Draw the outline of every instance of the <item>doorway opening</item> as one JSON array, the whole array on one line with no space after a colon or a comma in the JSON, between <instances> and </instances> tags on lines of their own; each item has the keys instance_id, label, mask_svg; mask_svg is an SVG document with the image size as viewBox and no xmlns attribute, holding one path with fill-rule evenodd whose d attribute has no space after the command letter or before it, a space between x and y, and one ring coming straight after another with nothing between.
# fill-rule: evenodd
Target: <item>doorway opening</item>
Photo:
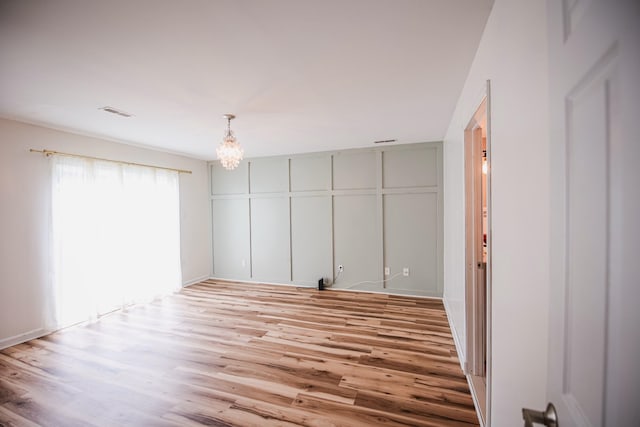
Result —
<instances>
[{"instance_id":1,"label":"doorway opening","mask_svg":"<svg viewBox=\"0 0 640 427\"><path fill-rule=\"evenodd\" d=\"M490 164L489 99L488 95L489 87L487 81L487 92L465 129L465 303L466 325L466 351L464 367L469 380L471 390L482 424L488 426L490 393L490 309L491 259Z\"/></svg>"}]
</instances>

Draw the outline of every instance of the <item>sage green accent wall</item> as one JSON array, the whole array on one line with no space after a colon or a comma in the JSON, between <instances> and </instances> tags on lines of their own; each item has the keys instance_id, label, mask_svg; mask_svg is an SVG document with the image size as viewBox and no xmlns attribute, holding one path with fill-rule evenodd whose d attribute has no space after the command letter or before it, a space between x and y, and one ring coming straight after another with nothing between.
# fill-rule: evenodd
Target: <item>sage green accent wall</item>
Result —
<instances>
[{"instance_id":1,"label":"sage green accent wall","mask_svg":"<svg viewBox=\"0 0 640 427\"><path fill-rule=\"evenodd\" d=\"M291 245L293 282L314 283L321 277L329 275L333 268L332 251L332 198L328 196L309 196L291 197Z\"/></svg>"},{"instance_id":2,"label":"sage green accent wall","mask_svg":"<svg viewBox=\"0 0 640 427\"><path fill-rule=\"evenodd\" d=\"M225 194L246 194L249 190L248 163L245 162L240 164L236 169L229 171L220 166L216 167L210 168L211 186L211 194L221 195Z\"/></svg>"},{"instance_id":3,"label":"sage green accent wall","mask_svg":"<svg viewBox=\"0 0 640 427\"><path fill-rule=\"evenodd\" d=\"M212 224L213 245L214 259L214 270L217 277L231 279L243 279L247 280L251 278L250 261L249 208L249 199L214 199L212 203L212 216L214 220Z\"/></svg>"},{"instance_id":4,"label":"sage green accent wall","mask_svg":"<svg viewBox=\"0 0 640 427\"><path fill-rule=\"evenodd\" d=\"M287 282L291 280L290 273L290 240L289 197L254 198L250 200L251 213L251 248L252 278L263 281L274 282Z\"/></svg>"},{"instance_id":5,"label":"sage green accent wall","mask_svg":"<svg viewBox=\"0 0 640 427\"><path fill-rule=\"evenodd\" d=\"M383 185L385 189L396 188L404 188L432 186L438 186L438 158L437 147L430 148L399 150L389 151L383 152Z\"/></svg>"},{"instance_id":6,"label":"sage green accent wall","mask_svg":"<svg viewBox=\"0 0 640 427\"><path fill-rule=\"evenodd\" d=\"M218 162L210 162L213 250L213 277L316 287L319 278L324 277L336 288L431 296L442 296L442 229L442 146L440 142L432 142L330 152L248 159L233 171L224 170ZM402 274L404 267L409 269L409 277ZM344 265L344 271L338 274L338 265ZM385 267L390 268L390 275L384 276Z\"/></svg>"},{"instance_id":7,"label":"sage green accent wall","mask_svg":"<svg viewBox=\"0 0 640 427\"><path fill-rule=\"evenodd\" d=\"M364 281L377 281L382 279L381 262L379 255L380 230L378 226L377 203L375 194L365 195L351 194L334 196L334 241L335 249L334 256L335 272L337 276L339 265L343 265L344 269L336 283L336 287L346 287ZM378 288L382 289L381 283Z\"/></svg>"},{"instance_id":8,"label":"sage green accent wall","mask_svg":"<svg viewBox=\"0 0 640 427\"><path fill-rule=\"evenodd\" d=\"M338 152L333 157L333 167L334 189L341 190L370 189L376 189L376 179L377 175L376 158L376 152L372 150Z\"/></svg>"},{"instance_id":9,"label":"sage green accent wall","mask_svg":"<svg viewBox=\"0 0 640 427\"><path fill-rule=\"evenodd\" d=\"M326 155L310 156L291 158L290 162L291 168L291 192L304 191L319 191L331 189L331 157Z\"/></svg>"},{"instance_id":10,"label":"sage green accent wall","mask_svg":"<svg viewBox=\"0 0 640 427\"><path fill-rule=\"evenodd\" d=\"M389 282L389 288L417 291L424 289L437 289L438 279L437 250L438 252L437 193L417 193L415 194L388 194L383 196L384 216L385 265L393 271L400 272L406 267L410 268L408 277L400 276Z\"/></svg>"},{"instance_id":11,"label":"sage green accent wall","mask_svg":"<svg viewBox=\"0 0 640 427\"><path fill-rule=\"evenodd\" d=\"M254 194L259 193L278 193L288 192L289 186L288 159L284 158L264 158L262 159L254 159L250 164L250 192Z\"/></svg>"}]
</instances>

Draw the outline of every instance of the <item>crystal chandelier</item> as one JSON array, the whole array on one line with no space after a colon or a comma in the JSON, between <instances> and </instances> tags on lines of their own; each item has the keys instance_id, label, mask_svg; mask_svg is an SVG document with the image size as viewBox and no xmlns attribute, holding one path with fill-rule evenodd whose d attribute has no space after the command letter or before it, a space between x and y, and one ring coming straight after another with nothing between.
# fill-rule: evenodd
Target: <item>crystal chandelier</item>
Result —
<instances>
[{"instance_id":1,"label":"crystal chandelier","mask_svg":"<svg viewBox=\"0 0 640 427\"><path fill-rule=\"evenodd\" d=\"M236 117L232 114L226 114L223 116L227 121L227 128L222 143L217 147L216 152L218 158L225 169L230 170L235 169L243 158L244 152L241 146L237 142L233 132L230 128L230 121Z\"/></svg>"}]
</instances>

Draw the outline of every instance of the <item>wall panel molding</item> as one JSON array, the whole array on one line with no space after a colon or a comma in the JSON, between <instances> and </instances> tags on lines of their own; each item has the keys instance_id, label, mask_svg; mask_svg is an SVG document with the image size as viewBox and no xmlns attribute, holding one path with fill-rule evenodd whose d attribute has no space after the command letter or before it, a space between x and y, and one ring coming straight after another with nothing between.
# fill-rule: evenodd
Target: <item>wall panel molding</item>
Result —
<instances>
[{"instance_id":1,"label":"wall panel molding","mask_svg":"<svg viewBox=\"0 0 640 427\"><path fill-rule=\"evenodd\" d=\"M209 162L212 214L213 276L228 279L263 281L314 287L322 276L335 288L441 297L443 288L442 142L431 142L381 147L247 159L238 170L228 173L216 162ZM409 277L401 275L404 267L409 269ZM344 271L339 274L338 265L344 265ZM385 276L385 266L390 268L390 274Z\"/></svg>"}]
</instances>

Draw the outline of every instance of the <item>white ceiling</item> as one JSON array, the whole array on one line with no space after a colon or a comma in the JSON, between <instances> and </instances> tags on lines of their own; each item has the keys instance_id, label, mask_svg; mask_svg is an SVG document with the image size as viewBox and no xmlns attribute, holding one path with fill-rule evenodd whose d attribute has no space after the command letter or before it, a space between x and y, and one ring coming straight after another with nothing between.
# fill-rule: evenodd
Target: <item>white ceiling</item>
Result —
<instances>
[{"instance_id":1,"label":"white ceiling","mask_svg":"<svg viewBox=\"0 0 640 427\"><path fill-rule=\"evenodd\" d=\"M125 141L212 160L225 128L224 112L238 115L231 125L248 157L371 146L374 140L395 139L402 143L442 140L474 55L490 9L491 0L197 0L184 1L134 0L0 0L0 116L80 133ZM108 105L135 115L127 119L98 109Z\"/></svg>"}]
</instances>

